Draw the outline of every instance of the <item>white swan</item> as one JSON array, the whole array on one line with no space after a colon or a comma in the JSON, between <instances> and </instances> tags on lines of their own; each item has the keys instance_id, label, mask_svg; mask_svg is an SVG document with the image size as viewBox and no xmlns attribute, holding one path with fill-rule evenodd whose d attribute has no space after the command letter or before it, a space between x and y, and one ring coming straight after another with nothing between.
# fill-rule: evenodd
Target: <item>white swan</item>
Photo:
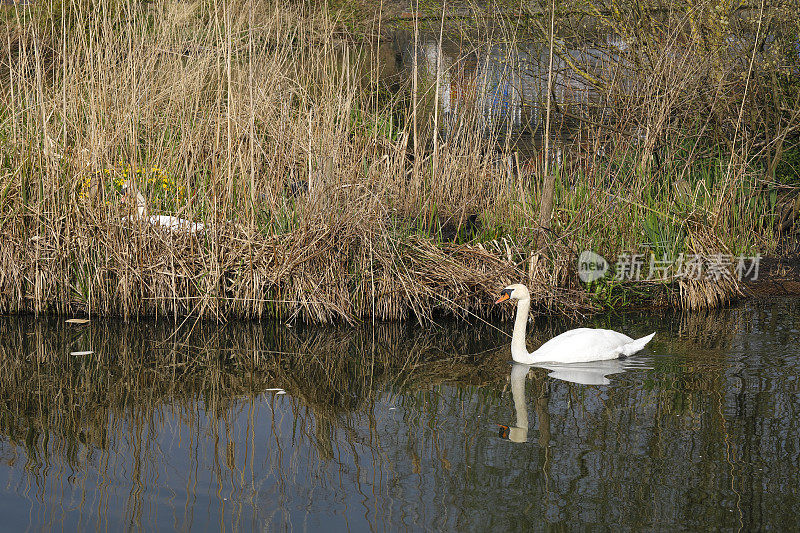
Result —
<instances>
[{"instance_id":1,"label":"white swan","mask_svg":"<svg viewBox=\"0 0 800 533\"><path fill-rule=\"evenodd\" d=\"M530 306L530 294L526 286L519 284L507 286L501 293L501 297L494 303L499 303L512 299L518 300L516 317L511 346L512 357L515 362L530 365L545 363L577 363L615 359L629 356L641 350L653 337L655 333L635 340L621 333L610 330L600 329L580 328L567 331L544 343L539 349L532 353L528 353L526 345L526 329Z\"/></svg>"},{"instance_id":2,"label":"white swan","mask_svg":"<svg viewBox=\"0 0 800 533\"><path fill-rule=\"evenodd\" d=\"M154 215L148 216L148 210L145 198L139 191L131 180L126 180L122 185L122 192L127 196L131 196L135 199L136 205L136 210L139 220L146 221L153 226L160 227L176 233L194 233L203 231L205 228L204 224L191 221L173 216L161 215Z\"/></svg>"}]
</instances>

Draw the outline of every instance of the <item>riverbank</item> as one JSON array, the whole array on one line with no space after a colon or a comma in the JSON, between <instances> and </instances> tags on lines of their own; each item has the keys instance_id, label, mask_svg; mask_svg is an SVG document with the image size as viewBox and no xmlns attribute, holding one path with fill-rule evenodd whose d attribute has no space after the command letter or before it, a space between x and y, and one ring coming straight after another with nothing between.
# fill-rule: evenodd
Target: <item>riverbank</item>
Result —
<instances>
[{"instance_id":1,"label":"riverbank","mask_svg":"<svg viewBox=\"0 0 800 533\"><path fill-rule=\"evenodd\" d=\"M696 279L672 277L662 280L650 279L647 262L642 261L641 280L625 279L620 262L602 279L589 284L579 281L579 264L567 248L547 247L539 254L525 257L527 247L519 247L509 239L482 244L438 243L416 236L390 238L386 233L351 227L345 222L264 239L248 238L238 227L195 235L171 234L146 225L130 226L123 221L79 231L63 227L0 245L0 313L23 313L165 318L174 320L187 316L217 320L263 318L318 323L413 319L423 323L439 316L508 318L510 309L492 305L501 287L521 280L532 289L535 312L573 317L600 311L632 309L717 307L743 297L800 294L800 259L761 258L745 263L749 271L741 283L731 263L726 278L714 279L704 272ZM89 258L78 268L72 261L77 257Z\"/></svg>"},{"instance_id":2,"label":"riverbank","mask_svg":"<svg viewBox=\"0 0 800 533\"><path fill-rule=\"evenodd\" d=\"M737 46L695 38L723 26L715 19L699 25L654 25L646 48L622 46L638 30L625 18L595 21L610 33L603 47L577 35L564 50L554 45L569 25L541 32L544 13L531 13L507 27L502 17L464 27L464 47L454 46L457 25L434 35L413 33L408 43L371 42L379 27L348 26L348 13L327 7L163 1L131 5L109 1L100 9L39 3L3 9L4 56L12 67L0 75L0 148L0 312L103 316L228 319L277 318L289 323L413 319L424 323L438 315L493 317L510 315L490 304L502 286L519 281L531 286L537 311L571 316L606 309L664 305L691 309L720 306L741 294L732 263L726 276L677 277L679 258L699 258L707 272L714 257L780 257L779 244L797 220L798 109L796 55L778 46L768 49L775 62L753 60L765 38L758 24L770 23L775 35L793 35L779 9L760 21L730 18ZM577 277L577 258L585 250L610 258L629 257L670 262L660 277L612 276L587 285ZM528 78L530 101L517 100L498 68L518 56L520 39L531 61L518 68ZM589 59L596 52L609 64L588 70L573 58Z\"/></svg>"}]
</instances>

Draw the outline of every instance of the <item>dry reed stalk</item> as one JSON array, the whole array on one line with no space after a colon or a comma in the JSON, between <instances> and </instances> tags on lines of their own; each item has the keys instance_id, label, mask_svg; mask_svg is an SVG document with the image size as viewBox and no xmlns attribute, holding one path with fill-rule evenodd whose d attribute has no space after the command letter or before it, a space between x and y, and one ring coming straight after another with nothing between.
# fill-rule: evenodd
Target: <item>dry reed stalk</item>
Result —
<instances>
[{"instance_id":1,"label":"dry reed stalk","mask_svg":"<svg viewBox=\"0 0 800 533\"><path fill-rule=\"evenodd\" d=\"M553 202L553 191L555 184L555 176L551 173L550 164L550 136L552 101L554 42L555 38L555 0L551 0L548 52L548 62L546 110L544 141L543 185L541 199L539 224L543 233L537 241L537 248L541 248L546 238L545 233L550 230L550 221L552 216Z\"/></svg>"},{"instance_id":2,"label":"dry reed stalk","mask_svg":"<svg viewBox=\"0 0 800 533\"><path fill-rule=\"evenodd\" d=\"M715 308L723 305L743 294L740 280L732 274L718 278L706 276L698 279L682 279L678 281L679 295L681 307L691 310ZM698 257L711 258L718 254L731 255L726 246L707 224L691 219L688 224L688 233L686 241L687 249L687 254L693 254Z\"/></svg>"}]
</instances>

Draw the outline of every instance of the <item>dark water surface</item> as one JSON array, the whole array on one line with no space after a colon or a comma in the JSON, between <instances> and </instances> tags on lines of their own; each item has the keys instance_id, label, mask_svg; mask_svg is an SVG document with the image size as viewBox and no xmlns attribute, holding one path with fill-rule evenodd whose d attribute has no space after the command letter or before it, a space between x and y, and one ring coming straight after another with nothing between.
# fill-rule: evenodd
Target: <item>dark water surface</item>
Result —
<instances>
[{"instance_id":1,"label":"dark water surface","mask_svg":"<svg viewBox=\"0 0 800 533\"><path fill-rule=\"evenodd\" d=\"M0 318L0 528L14 530L421 530L721 530L792 529L800 522L800 430L800 300L753 302L712 314L637 314L592 320L594 326L618 328L636 336L655 330L658 334L646 352L621 366L537 369L510 366L505 336L490 328L451 323L434 330L394 324L351 328L290 328L274 324L186 325L177 332L168 326L95 321L78 327L59 320ZM530 335L530 347L573 325L547 323Z\"/></svg>"}]
</instances>

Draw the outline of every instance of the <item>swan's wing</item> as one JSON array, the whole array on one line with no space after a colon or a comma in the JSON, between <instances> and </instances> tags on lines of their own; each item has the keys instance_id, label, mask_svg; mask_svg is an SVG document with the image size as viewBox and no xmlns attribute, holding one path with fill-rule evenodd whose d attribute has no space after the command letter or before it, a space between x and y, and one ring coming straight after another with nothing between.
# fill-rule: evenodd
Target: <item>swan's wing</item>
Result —
<instances>
[{"instance_id":1,"label":"swan's wing","mask_svg":"<svg viewBox=\"0 0 800 533\"><path fill-rule=\"evenodd\" d=\"M173 231L177 231L193 233L204 229L203 224L193 222L189 220L183 219L177 217L164 215L152 215L150 219L151 224L167 228Z\"/></svg>"},{"instance_id":2,"label":"swan's wing","mask_svg":"<svg viewBox=\"0 0 800 533\"><path fill-rule=\"evenodd\" d=\"M579 328L561 334L543 344L533 355L537 361L544 362L573 363L614 359L624 355L624 347L634 339L616 331L601 329Z\"/></svg>"},{"instance_id":3,"label":"swan's wing","mask_svg":"<svg viewBox=\"0 0 800 533\"><path fill-rule=\"evenodd\" d=\"M164 227L169 229L173 229L178 226L175 217L163 215L152 215L149 220L152 225Z\"/></svg>"}]
</instances>

